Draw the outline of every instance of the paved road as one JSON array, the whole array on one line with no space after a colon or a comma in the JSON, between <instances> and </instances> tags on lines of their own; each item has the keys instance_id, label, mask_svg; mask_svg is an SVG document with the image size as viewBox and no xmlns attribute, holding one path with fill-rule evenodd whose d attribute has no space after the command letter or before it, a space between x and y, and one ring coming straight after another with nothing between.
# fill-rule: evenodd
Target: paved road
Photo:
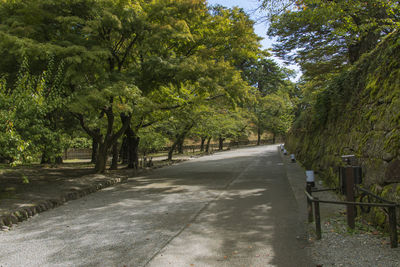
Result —
<instances>
[{"instance_id":1,"label":"paved road","mask_svg":"<svg viewBox=\"0 0 400 267\"><path fill-rule=\"evenodd\" d=\"M128 179L127 183L106 189L47 212L40 214L21 224L12 231L0 233L0 266L142 266L155 267L174 266L245 266L314 266L307 254L303 220L305 216L299 216L297 202L286 175L285 167L275 145L262 147L241 149L208 156L166 168L159 169L148 175Z\"/></svg>"}]
</instances>

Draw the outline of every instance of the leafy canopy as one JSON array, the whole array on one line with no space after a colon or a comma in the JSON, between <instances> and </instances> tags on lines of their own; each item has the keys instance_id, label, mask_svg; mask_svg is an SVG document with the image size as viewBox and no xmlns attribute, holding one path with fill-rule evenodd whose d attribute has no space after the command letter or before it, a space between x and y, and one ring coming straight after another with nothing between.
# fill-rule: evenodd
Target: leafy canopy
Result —
<instances>
[{"instance_id":1,"label":"leafy canopy","mask_svg":"<svg viewBox=\"0 0 400 267\"><path fill-rule=\"evenodd\" d=\"M274 51L283 59L289 62L294 62L300 65L306 78L311 79L315 78L324 79L323 75L335 74L357 61L363 54L372 50L382 37L400 26L400 5L398 1L377 0L365 1L361 0L349 1L340 0L336 1L320 0L283 0L279 1L263 0L263 6L268 13L270 22L269 35L277 38L278 43L274 47Z\"/></svg>"}]
</instances>

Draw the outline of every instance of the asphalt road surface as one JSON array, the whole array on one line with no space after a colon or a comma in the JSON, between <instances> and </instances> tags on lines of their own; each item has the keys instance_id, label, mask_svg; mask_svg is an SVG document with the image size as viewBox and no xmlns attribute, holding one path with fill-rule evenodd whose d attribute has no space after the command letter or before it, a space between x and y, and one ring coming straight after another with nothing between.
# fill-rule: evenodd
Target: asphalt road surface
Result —
<instances>
[{"instance_id":1,"label":"asphalt road surface","mask_svg":"<svg viewBox=\"0 0 400 267\"><path fill-rule=\"evenodd\" d=\"M108 188L57 208L40 214L21 224L9 232L0 232L0 267L34 266L145 266L151 267L232 266L255 267L275 266L302 267L314 266L307 253L304 221L304 216L300 216L298 205L286 175L284 164L276 146L262 146L262 147L239 149L203 157L170 167L159 169L140 177L130 178L127 183Z\"/></svg>"}]
</instances>

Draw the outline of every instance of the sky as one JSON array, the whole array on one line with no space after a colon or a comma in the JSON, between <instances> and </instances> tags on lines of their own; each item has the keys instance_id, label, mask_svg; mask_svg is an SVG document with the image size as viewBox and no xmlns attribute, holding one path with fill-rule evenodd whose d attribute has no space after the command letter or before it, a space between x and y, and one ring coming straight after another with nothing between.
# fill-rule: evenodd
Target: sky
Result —
<instances>
[{"instance_id":1,"label":"sky","mask_svg":"<svg viewBox=\"0 0 400 267\"><path fill-rule=\"evenodd\" d=\"M256 21L255 27L255 33L261 37L264 38L261 42L262 47L265 49L272 48L272 43L273 45L274 40L269 38L266 34L268 25L267 27L265 21L263 22L262 18L264 14L258 10L260 3L258 0L207 0L209 5L214 5L218 4L230 8L237 6L241 8L247 13L248 13L253 20ZM274 56L274 60L280 65L288 68L296 70L298 74L294 81L298 80L300 76L300 72L299 67L295 65L285 66L283 62Z\"/></svg>"}]
</instances>

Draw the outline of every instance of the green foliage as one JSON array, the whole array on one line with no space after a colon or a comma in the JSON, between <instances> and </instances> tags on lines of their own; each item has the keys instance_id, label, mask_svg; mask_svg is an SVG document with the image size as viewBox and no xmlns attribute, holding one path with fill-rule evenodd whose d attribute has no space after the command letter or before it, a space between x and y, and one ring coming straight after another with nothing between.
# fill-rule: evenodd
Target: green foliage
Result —
<instances>
[{"instance_id":1,"label":"green foliage","mask_svg":"<svg viewBox=\"0 0 400 267\"><path fill-rule=\"evenodd\" d=\"M262 57L252 62L249 62L245 69L244 73L249 84L255 88L257 88L257 91L263 96L269 94L276 93L281 87L285 85L285 81L289 78L285 73L283 69L278 66L278 64L271 59Z\"/></svg>"},{"instance_id":2,"label":"green foliage","mask_svg":"<svg viewBox=\"0 0 400 267\"><path fill-rule=\"evenodd\" d=\"M235 140L243 139L243 137L247 137L249 133L249 127L248 114L242 109L231 110L225 109L216 109L215 114L212 119L211 135L216 139L220 138L227 139Z\"/></svg>"},{"instance_id":3,"label":"green foliage","mask_svg":"<svg viewBox=\"0 0 400 267\"><path fill-rule=\"evenodd\" d=\"M51 132L60 138L53 146L50 140L44 150L64 146L81 147L90 144L81 139L75 139L67 143L62 140L70 134L76 137L75 126L79 123L87 134L99 144L99 156L96 167L97 171L104 171L108 151L127 129L142 137L142 151L159 146L163 141L159 135L148 132L147 127L164 128L164 132L171 138L187 127L187 123L195 125L199 119L213 114L214 105L222 106L228 110L244 105L251 98L249 85L244 79L245 68L266 52L260 50L260 39L254 32L254 23L242 9L227 9L220 7L209 9L203 0L185 0L179 1L161 0L153 1L131 0L107 0L103 1L85 0L64 1L48 0L5 0L0 7L0 55L3 59L0 63L0 71L7 74L4 79L9 85L19 81L15 61L26 57L30 63L26 70L33 75L40 75L51 57L55 66L64 61L63 75L56 79L49 79L65 86L60 99L48 101L62 118L68 118L68 123L51 123ZM233 126L219 135L236 136L231 130ZM219 119L227 119L227 125L235 119L228 116ZM243 120L237 115L238 122ZM62 126L72 130L66 131Z\"/></svg>"},{"instance_id":4,"label":"green foliage","mask_svg":"<svg viewBox=\"0 0 400 267\"><path fill-rule=\"evenodd\" d=\"M297 93L295 92L296 88L290 80L284 69L279 67L275 62L263 56L257 60L249 63L244 73L248 81L253 87L253 98L248 103L248 108L252 115L252 119L254 131L257 132L259 139L266 129L274 135L285 135L289 129L293 119L294 103L298 97Z\"/></svg>"},{"instance_id":5,"label":"green foliage","mask_svg":"<svg viewBox=\"0 0 400 267\"><path fill-rule=\"evenodd\" d=\"M139 151L144 155L146 155L150 153L158 151L166 146L168 142L168 140L165 136L158 132L156 132L154 128L144 128L146 129L141 129L139 132L140 141L139 146Z\"/></svg>"},{"instance_id":6,"label":"green foliage","mask_svg":"<svg viewBox=\"0 0 400 267\"><path fill-rule=\"evenodd\" d=\"M66 144L68 148L77 148L82 149L86 148L91 148L92 144L92 140L89 139L85 137L76 137L67 141L67 144Z\"/></svg>"},{"instance_id":7,"label":"green foliage","mask_svg":"<svg viewBox=\"0 0 400 267\"><path fill-rule=\"evenodd\" d=\"M0 82L0 125L1 129L0 142L1 146L0 157L11 160L14 164L18 164L31 161L37 159L40 153L44 153L53 157L59 154L63 146L63 134L61 130L56 128L55 123L59 120L56 116L59 109L63 107L67 100L62 97L62 89L59 78L62 74L62 65L58 70L54 71L54 66L51 60L47 70L39 76L30 74L27 60L24 60L22 64L16 81L14 85L8 86L4 78Z\"/></svg>"},{"instance_id":8,"label":"green foliage","mask_svg":"<svg viewBox=\"0 0 400 267\"><path fill-rule=\"evenodd\" d=\"M375 0L369 1L358 0L354 1L341 1L307 0L295 1L289 0L277 1L263 0L264 6L268 9L271 26L267 34L278 38L278 44L274 47L275 53L285 60L298 63L307 79L314 79L325 80L330 76L339 72L357 61L361 55L374 49L381 38L400 26L399 15L400 7L398 1Z\"/></svg>"}]
</instances>

